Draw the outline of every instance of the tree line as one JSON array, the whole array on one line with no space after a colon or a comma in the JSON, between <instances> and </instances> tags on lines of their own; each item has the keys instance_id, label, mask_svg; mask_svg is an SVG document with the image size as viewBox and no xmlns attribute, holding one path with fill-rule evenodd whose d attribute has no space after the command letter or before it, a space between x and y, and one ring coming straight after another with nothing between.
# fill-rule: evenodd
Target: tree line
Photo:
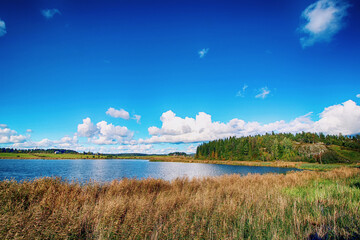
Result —
<instances>
[{"instance_id":1,"label":"tree line","mask_svg":"<svg viewBox=\"0 0 360 240\"><path fill-rule=\"evenodd\" d=\"M0 153L54 153L55 151L61 153L65 153L78 154L78 152L73 150L63 149L23 149L5 148L0 148Z\"/></svg>"},{"instance_id":2,"label":"tree line","mask_svg":"<svg viewBox=\"0 0 360 240\"><path fill-rule=\"evenodd\" d=\"M304 132L295 134L287 133L279 133L275 134L274 132L270 134L241 137L231 137L208 142L198 146L196 151L195 158L199 159L228 160L244 160L242 161L259 160L267 161L276 160L320 162L324 161L331 162L337 162L343 160L335 151L321 151L317 154L310 155L298 150L300 146L312 144L321 143L327 146L331 145L340 146L343 148L355 151L360 151L360 135L351 136L335 135L326 135L322 133L316 133Z\"/></svg>"}]
</instances>

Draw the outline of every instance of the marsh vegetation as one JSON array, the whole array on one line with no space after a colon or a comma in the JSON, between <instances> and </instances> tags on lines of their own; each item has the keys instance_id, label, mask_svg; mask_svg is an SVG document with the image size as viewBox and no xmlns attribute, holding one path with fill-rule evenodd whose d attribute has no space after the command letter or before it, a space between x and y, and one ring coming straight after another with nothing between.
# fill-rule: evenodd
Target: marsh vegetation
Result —
<instances>
[{"instance_id":1,"label":"marsh vegetation","mask_svg":"<svg viewBox=\"0 0 360 240\"><path fill-rule=\"evenodd\" d=\"M195 179L178 179L171 181L152 179L137 180L133 179L125 179L104 184L90 182L86 184L70 183L58 178L43 178L30 181L0 181L0 239L7 239L305 239L310 237L355 239L360 237L360 206L360 170L356 168L341 168L326 172L310 171L296 172L283 175L274 174L241 176L233 175Z\"/></svg>"}]
</instances>

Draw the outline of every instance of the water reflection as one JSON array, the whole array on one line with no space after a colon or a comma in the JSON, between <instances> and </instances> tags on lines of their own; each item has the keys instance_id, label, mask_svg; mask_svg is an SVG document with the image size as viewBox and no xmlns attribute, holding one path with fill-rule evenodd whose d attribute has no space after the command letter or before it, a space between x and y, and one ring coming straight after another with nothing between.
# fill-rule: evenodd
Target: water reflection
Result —
<instances>
[{"instance_id":1,"label":"water reflection","mask_svg":"<svg viewBox=\"0 0 360 240\"><path fill-rule=\"evenodd\" d=\"M89 160L85 159L73 160L16 160L4 159L0 161L0 180L7 179L13 179L17 180L32 179L47 176L59 176L65 179L83 182L94 180L100 182L107 182L115 179L128 178L135 178L140 179L149 177L170 180L180 177L187 177L192 178L197 177L218 176L226 174L237 174L246 175L249 173L257 173L261 174L268 173L285 173L293 170L298 172L298 169L263 167L240 166L213 164L191 163L157 162L152 162L145 160L129 160L109 159Z\"/></svg>"}]
</instances>

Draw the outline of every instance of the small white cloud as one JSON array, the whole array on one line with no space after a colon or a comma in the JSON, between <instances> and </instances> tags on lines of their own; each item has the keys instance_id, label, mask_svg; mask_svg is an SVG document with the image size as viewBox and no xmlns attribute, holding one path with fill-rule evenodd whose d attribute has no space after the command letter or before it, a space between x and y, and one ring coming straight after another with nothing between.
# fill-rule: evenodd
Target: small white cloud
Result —
<instances>
[{"instance_id":1,"label":"small white cloud","mask_svg":"<svg viewBox=\"0 0 360 240\"><path fill-rule=\"evenodd\" d=\"M128 112L123 109L117 110L111 107L107 110L106 114L111 116L115 118L122 118L128 120L130 119L130 116Z\"/></svg>"},{"instance_id":2,"label":"small white cloud","mask_svg":"<svg viewBox=\"0 0 360 240\"><path fill-rule=\"evenodd\" d=\"M26 131L27 133L31 133L34 132L30 129L27 129Z\"/></svg>"},{"instance_id":3,"label":"small white cloud","mask_svg":"<svg viewBox=\"0 0 360 240\"><path fill-rule=\"evenodd\" d=\"M41 13L45 18L50 19L54 17L54 15L58 14L61 15L61 12L57 9L53 8L55 9L43 9L41 12Z\"/></svg>"},{"instance_id":4,"label":"small white cloud","mask_svg":"<svg viewBox=\"0 0 360 240\"><path fill-rule=\"evenodd\" d=\"M359 98L360 98L360 94L357 94L356 97Z\"/></svg>"},{"instance_id":5,"label":"small white cloud","mask_svg":"<svg viewBox=\"0 0 360 240\"><path fill-rule=\"evenodd\" d=\"M142 116L138 115L135 114L133 118L133 120L134 118L139 125L140 123L140 121L141 117Z\"/></svg>"},{"instance_id":6,"label":"small white cloud","mask_svg":"<svg viewBox=\"0 0 360 240\"><path fill-rule=\"evenodd\" d=\"M261 98L263 99L267 97L267 96L270 92L270 90L266 87L264 87L260 89L259 92L255 97L256 98Z\"/></svg>"},{"instance_id":7,"label":"small white cloud","mask_svg":"<svg viewBox=\"0 0 360 240\"><path fill-rule=\"evenodd\" d=\"M347 14L347 9L350 5L343 1L339 0L320 0L308 6L303 12L302 17L307 21L304 25L300 27L300 31L306 35L300 39L301 44L303 48L310 46L317 42L326 41L331 41L332 37L339 31L344 27L343 19Z\"/></svg>"},{"instance_id":8,"label":"small white cloud","mask_svg":"<svg viewBox=\"0 0 360 240\"><path fill-rule=\"evenodd\" d=\"M6 34L7 33L6 28L5 22L4 21L0 19L0 37Z\"/></svg>"},{"instance_id":9,"label":"small white cloud","mask_svg":"<svg viewBox=\"0 0 360 240\"><path fill-rule=\"evenodd\" d=\"M205 48L201 50L198 52L200 58L202 58L208 53L209 49L210 48Z\"/></svg>"},{"instance_id":10,"label":"small white cloud","mask_svg":"<svg viewBox=\"0 0 360 240\"><path fill-rule=\"evenodd\" d=\"M238 91L236 95L236 97L244 97L245 96L245 92L248 87L245 83L241 90Z\"/></svg>"}]
</instances>

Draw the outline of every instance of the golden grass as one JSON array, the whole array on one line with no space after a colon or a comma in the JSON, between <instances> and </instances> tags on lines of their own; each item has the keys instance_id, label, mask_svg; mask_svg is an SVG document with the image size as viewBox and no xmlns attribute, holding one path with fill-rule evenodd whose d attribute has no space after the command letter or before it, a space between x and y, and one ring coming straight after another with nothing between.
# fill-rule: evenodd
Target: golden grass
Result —
<instances>
[{"instance_id":1,"label":"golden grass","mask_svg":"<svg viewBox=\"0 0 360 240\"><path fill-rule=\"evenodd\" d=\"M274 174L241 176L237 175L192 179L185 178L168 181L153 179L136 180L132 179L117 180L102 185L94 182L82 185L78 183L68 183L58 178L43 178L26 182L0 181L0 239L305 239L313 236L335 238L359 238L360 214L359 206L360 194L360 169L341 168L326 172L305 171L282 175Z\"/></svg>"}]
</instances>

